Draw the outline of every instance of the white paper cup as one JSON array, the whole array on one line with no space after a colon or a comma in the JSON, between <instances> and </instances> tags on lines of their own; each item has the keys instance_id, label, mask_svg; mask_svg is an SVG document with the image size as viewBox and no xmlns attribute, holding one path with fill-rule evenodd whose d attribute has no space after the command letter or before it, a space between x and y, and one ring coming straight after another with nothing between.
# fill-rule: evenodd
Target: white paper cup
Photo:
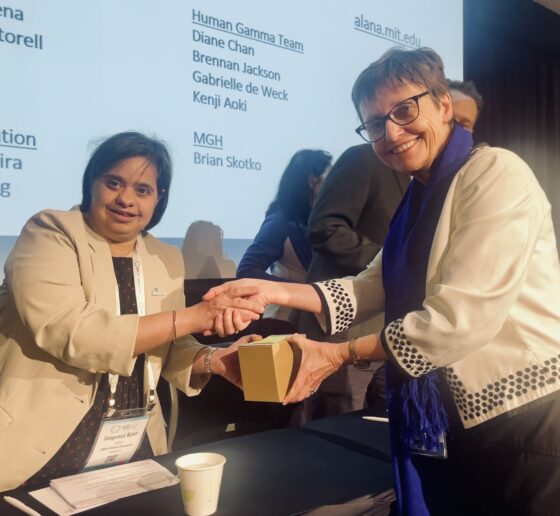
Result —
<instances>
[{"instance_id":1,"label":"white paper cup","mask_svg":"<svg viewBox=\"0 0 560 516\"><path fill-rule=\"evenodd\" d=\"M175 463L178 470L185 512L191 516L206 516L214 513L217 509L223 466L226 461L225 457L219 454L213 453L196 453L184 455L178 458Z\"/></svg>"}]
</instances>

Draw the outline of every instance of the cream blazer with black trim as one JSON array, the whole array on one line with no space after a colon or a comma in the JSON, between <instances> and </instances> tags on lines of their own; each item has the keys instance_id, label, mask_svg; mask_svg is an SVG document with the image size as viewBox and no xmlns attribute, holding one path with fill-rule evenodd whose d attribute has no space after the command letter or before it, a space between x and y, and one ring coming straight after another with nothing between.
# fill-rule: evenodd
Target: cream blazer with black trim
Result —
<instances>
[{"instance_id":1,"label":"cream blazer with black trim","mask_svg":"<svg viewBox=\"0 0 560 516\"><path fill-rule=\"evenodd\" d=\"M381 335L389 359L408 375L417 377L439 368L443 369L465 429L515 409L560 390L560 268L549 202L529 167L516 155L504 149L485 147L478 150L456 175L448 191L432 243L426 278L426 297L421 310L408 313L404 318L390 322ZM382 278L382 251L359 276L315 284L323 299L326 316L322 323L327 332L342 331L354 320L383 309L385 297Z\"/></svg>"},{"instance_id":2,"label":"cream blazer with black trim","mask_svg":"<svg viewBox=\"0 0 560 516\"><path fill-rule=\"evenodd\" d=\"M5 280L0 290L0 491L15 488L39 470L56 452L67 439L90 408L103 373L108 372L126 376L131 374L136 360L133 355L139 319L138 315L116 316L116 281L108 243L87 226L80 211L42 211L26 224L5 265ZM147 314L184 308L184 266L180 251L148 235L138 238L137 247L143 266ZM192 337L181 339L174 345L164 345L149 353L147 358L152 366L157 384L160 374L189 395L197 395L201 390L189 387L193 359L202 346ZM146 430L155 455L167 452L163 417L158 403ZM148 376L145 371L145 392L148 387ZM199 386L208 379L201 376Z\"/></svg>"}]
</instances>

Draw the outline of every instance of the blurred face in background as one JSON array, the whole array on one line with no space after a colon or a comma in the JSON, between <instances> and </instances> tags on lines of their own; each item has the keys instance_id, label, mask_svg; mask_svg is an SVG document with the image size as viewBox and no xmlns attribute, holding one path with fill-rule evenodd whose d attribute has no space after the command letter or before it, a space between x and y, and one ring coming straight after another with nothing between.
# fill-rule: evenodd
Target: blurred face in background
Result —
<instances>
[{"instance_id":1,"label":"blurred face in background","mask_svg":"<svg viewBox=\"0 0 560 516\"><path fill-rule=\"evenodd\" d=\"M473 133L478 115L478 110L474 99L457 90L450 90L452 100L453 110L453 117L455 121L469 131Z\"/></svg>"},{"instance_id":2,"label":"blurred face in background","mask_svg":"<svg viewBox=\"0 0 560 516\"><path fill-rule=\"evenodd\" d=\"M313 205L315 202L323 184L326 178L332 167L330 164L320 176L310 173L308 177L308 184L310 188L311 192L311 204Z\"/></svg>"}]
</instances>

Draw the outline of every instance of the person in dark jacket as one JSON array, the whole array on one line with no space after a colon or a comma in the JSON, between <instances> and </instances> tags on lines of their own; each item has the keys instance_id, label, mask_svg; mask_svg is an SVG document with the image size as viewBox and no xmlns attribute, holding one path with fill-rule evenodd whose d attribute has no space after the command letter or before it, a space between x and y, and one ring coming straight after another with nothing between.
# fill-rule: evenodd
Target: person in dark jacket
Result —
<instances>
[{"instance_id":1,"label":"person in dark jacket","mask_svg":"<svg viewBox=\"0 0 560 516\"><path fill-rule=\"evenodd\" d=\"M386 167L375 155L370 144L352 146L344 152L336 162L324 183L309 218L309 237L313 251L313 255L306 281L311 282L356 275L367 267L382 247L392 216L409 184L409 178ZM342 368L323 382L315 395L305 401L301 413L294 413L292 424L300 424L317 418L330 416L363 408L366 392L379 363L372 363L368 369L359 370L351 366ZM331 342L341 342L382 329L383 318L381 314L355 324L347 331L328 337ZM298 331L306 334L310 338L324 341L325 337L313 315L301 312L299 316ZM372 383L371 391L372 403L384 403L379 398L379 390L383 391L383 375L381 371L376 374L379 385Z\"/></svg>"}]
</instances>

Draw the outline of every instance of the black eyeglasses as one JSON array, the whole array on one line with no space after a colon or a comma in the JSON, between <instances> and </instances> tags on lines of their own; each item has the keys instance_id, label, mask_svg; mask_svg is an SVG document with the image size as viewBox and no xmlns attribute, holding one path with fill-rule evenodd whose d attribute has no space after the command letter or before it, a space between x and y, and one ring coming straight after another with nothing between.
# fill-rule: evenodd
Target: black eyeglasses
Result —
<instances>
[{"instance_id":1,"label":"black eyeglasses","mask_svg":"<svg viewBox=\"0 0 560 516\"><path fill-rule=\"evenodd\" d=\"M383 138L385 133L387 119L400 126L406 125L416 120L419 115L419 108L418 99L430 93L426 91L406 99L395 105L385 117L374 118L365 122L354 130L367 142L373 143L378 141Z\"/></svg>"}]
</instances>

